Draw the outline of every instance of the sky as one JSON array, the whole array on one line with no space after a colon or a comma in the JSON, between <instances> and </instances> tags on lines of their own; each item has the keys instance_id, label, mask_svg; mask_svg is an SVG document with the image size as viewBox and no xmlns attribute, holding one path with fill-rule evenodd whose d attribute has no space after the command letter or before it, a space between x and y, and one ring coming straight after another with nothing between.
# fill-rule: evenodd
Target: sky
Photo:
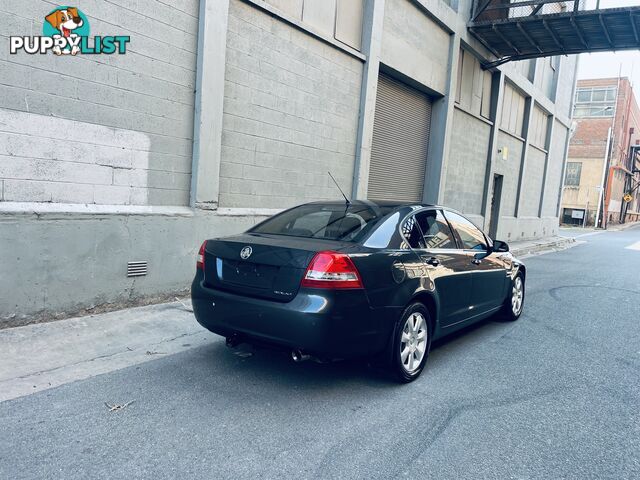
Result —
<instances>
[{"instance_id":1,"label":"sky","mask_svg":"<svg viewBox=\"0 0 640 480\"><path fill-rule=\"evenodd\" d=\"M602 52L590 54L581 54L579 62L578 79L598 78L617 77L620 71L622 76L626 76L631 79L636 97L640 97L640 51L621 51L619 52ZM616 7L640 5L640 0L600 0L600 8L612 8ZM595 8L595 0L589 0L588 8Z\"/></svg>"}]
</instances>

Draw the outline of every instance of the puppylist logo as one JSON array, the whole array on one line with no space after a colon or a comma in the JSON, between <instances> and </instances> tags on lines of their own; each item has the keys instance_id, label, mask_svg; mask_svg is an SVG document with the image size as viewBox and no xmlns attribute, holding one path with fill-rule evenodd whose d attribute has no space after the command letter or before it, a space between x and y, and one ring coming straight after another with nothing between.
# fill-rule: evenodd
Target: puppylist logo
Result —
<instances>
[{"instance_id":1,"label":"puppylist logo","mask_svg":"<svg viewBox=\"0 0 640 480\"><path fill-rule=\"evenodd\" d=\"M47 54L50 50L57 55L98 54L126 54L127 45L130 41L130 36L100 36L90 37L90 26L86 15L76 7L60 6L45 16L42 36L10 36L10 54L16 54L22 50L28 54Z\"/></svg>"}]
</instances>

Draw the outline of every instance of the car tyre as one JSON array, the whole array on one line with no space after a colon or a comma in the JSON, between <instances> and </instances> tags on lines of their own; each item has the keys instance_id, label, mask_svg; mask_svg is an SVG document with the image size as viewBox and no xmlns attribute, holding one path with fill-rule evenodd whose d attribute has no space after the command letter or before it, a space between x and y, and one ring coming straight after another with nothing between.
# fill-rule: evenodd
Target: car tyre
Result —
<instances>
[{"instance_id":1,"label":"car tyre","mask_svg":"<svg viewBox=\"0 0 640 480\"><path fill-rule=\"evenodd\" d=\"M402 383L409 383L418 378L424 369L430 351L433 328L433 322L427 308L423 304L415 302L406 308L395 326L389 348L390 369L396 380Z\"/></svg>"},{"instance_id":2,"label":"car tyre","mask_svg":"<svg viewBox=\"0 0 640 480\"><path fill-rule=\"evenodd\" d=\"M525 293L525 278L522 272L518 272L512 282L511 288L503 306L502 315L505 320L510 321L515 321L519 319L522 313L524 307Z\"/></svg>"}]
</instances>

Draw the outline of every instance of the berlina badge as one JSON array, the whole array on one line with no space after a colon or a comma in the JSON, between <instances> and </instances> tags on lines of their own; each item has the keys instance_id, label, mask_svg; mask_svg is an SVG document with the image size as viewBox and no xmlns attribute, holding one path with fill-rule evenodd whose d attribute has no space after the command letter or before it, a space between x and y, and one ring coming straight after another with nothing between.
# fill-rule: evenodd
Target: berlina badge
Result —
<instances>
[{"instance_id":1,"label":"berlina badge","mask_svg":"<svg viewBox=\"0 0 640 480\"><path fill-rule=\"evenodd\" d=\"M252 248L249 246L247 246L243 248L240 253L240 257L244 260L248 259L251 256L252 252Z\"/></svg>"}]
</instances>

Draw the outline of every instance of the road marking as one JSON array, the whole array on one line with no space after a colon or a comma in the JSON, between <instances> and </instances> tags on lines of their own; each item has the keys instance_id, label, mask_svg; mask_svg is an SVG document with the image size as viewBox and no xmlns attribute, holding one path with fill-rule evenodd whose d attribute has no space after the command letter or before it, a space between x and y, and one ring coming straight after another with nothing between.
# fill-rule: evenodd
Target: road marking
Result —
<instances>
[{"instance_id":1,"label":"road marking","mask_svg":"<svg viewBox=\"0 0 640 480\"><path fill-rule=\"evenodd\" d=\"M636 250L640 251L640 241L638 241L624 248L628 249L635 250Z\"/></svg>"},{"instance_id":2,"label":"road marking","mask_svg":"<svg viewBox=\"0 0 640 480\"><path fill-rule=\"evenodd\" d=\"M581 237L597 235L604 233L604 231L595 231L597 232L593 232L581 234L574 237L575 238L581 238Z\"/></svg>"},{"instance_id":3,"label":"road marking","mask_svg":"<svg viewBox=\"0 0 640 480\"><path fill-rule=\"evenodd\" d=\"M598 235L606 232L603 230L599 230L595 231L586 229L586 232L582 233L578 233L577 231L573 231L573 232L569 230L560 229L558 236L566 238L579 238L587 236ZM571 233L576 233L576 235L571 235Z\"/></svg>"}]
</instances>

